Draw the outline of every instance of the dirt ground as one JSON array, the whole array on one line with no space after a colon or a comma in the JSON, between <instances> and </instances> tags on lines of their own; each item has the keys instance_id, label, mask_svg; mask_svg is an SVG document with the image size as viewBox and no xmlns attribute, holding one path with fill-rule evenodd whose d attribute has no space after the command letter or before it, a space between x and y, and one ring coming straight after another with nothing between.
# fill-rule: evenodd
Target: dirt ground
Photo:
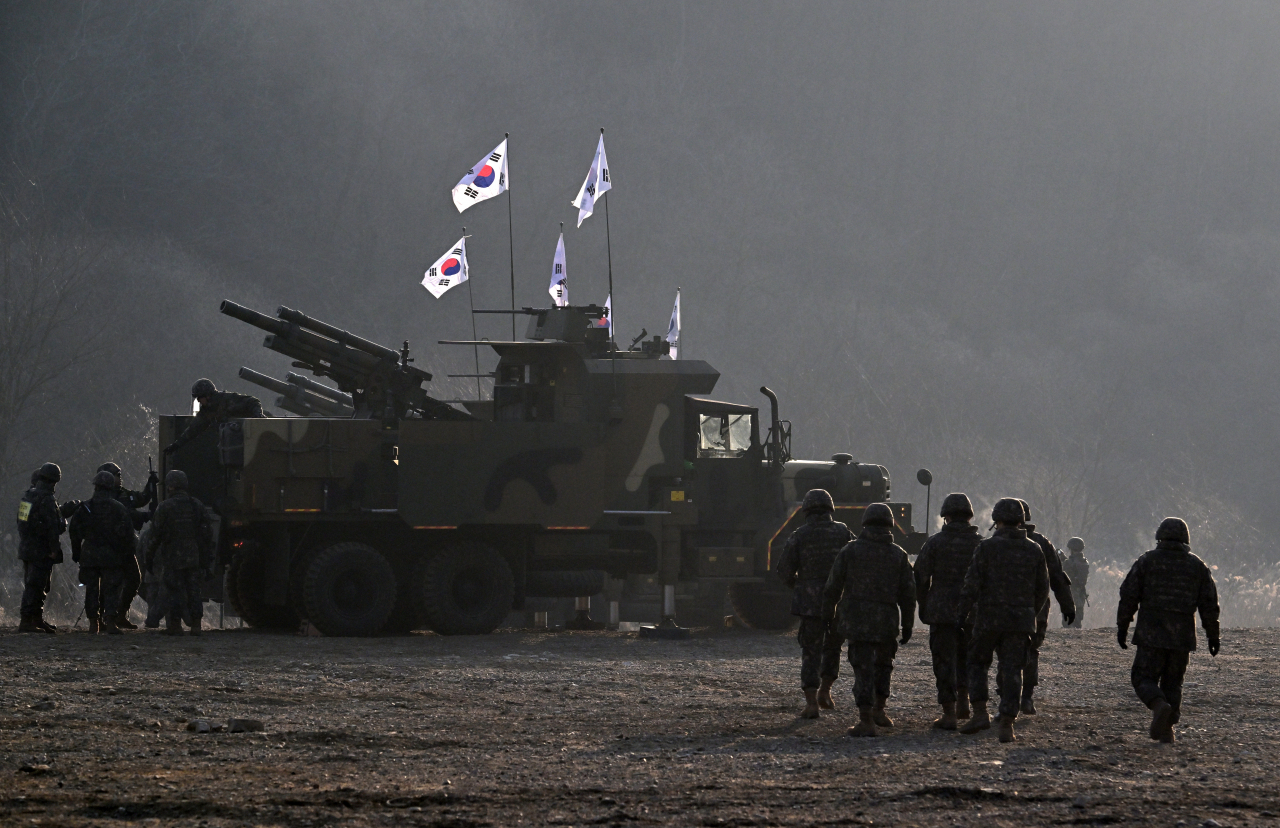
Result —
<instances>
[{"instance_id":1,"label":"dirt ground","mask_svg":"<svg viewBox=\"0 0 1280 828\"><path fill-rule=\"evenodd\" d=\"M1146 738L1148 715L1128 687L1129 659L1109 630L1051 631L1043 653L1039 716L1019 718L1017 742L1001 746L991 730L972 738L928 729L937 709L924 629L899 653L890 710L898 726L878 739L849 739L851 678L837 683L839 710L814 722L799 719L798 648L791 634L704 630L684 642L639 640L635 634L502 631L486 637L334 639L213 630L196 639L140 631L112 637L75 633L21 636L8 627L0 634L0 824L9 825L609 825L1017 825L1040 824L1196 826L1274 824L1280 808L1277 780L1277 630L1229 630L1217 660L1203 648L1192 656L1178 744L1160 745ZM189 732L188 719L224 725L233 717L261 720L264 732Z\"/></svg>"}]
</instances>

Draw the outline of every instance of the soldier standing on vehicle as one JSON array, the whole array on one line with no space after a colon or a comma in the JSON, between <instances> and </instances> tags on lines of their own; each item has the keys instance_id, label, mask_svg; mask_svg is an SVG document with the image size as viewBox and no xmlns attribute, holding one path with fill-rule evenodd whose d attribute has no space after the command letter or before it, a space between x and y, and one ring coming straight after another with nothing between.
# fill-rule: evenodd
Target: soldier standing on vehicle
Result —
<instances>
[{"instance_id":1,"label":"soldier standing on vehicle","mask_svg":"<svg viewBox=\"0 0 1280 828\"><path fill-rule=\"evenodd\" d=\"M167 620L165 634L180 635L182 619L189 625L191 635L199 635L202 617L201 584L211 568L213 551L210 525L202 503L187 493L188 482L186 474L178 469L166 473L165 484L169 496L157 509L153 518L146 553L147 568L151 569L158 563L163 569L162 577L167 600Z\"/></svg>"},{"instance_id":2,"label":"soldier standing on vehicle","mask_svg":"<svg viewBox=\"0 0 1280 828\"><path fill-rule=\"evenodd\" d=\"M66 530L66 523L60 511L54 495L55 487L61 476L60 468L55 463L45 463L32 475L32 484L20 501L17 516L17 526L19 537L19 558L23 561L24 585L19 632L38 632L55 633L57 628L43 619L43 605L51 585L52 566L65 560L59 538Z\"/></svg>"},{"instance_id":3,"label":"soldier standing on vehicle","mask_svg":"<svg viewBox=\"0 0 1280 828\"><path fill-rule=\"evenodd\" d=\"M823 618L837 617L837 631L849 641L849 659L854 671L854 697L859 710L859 723L847 731L852 736L878 736L877 727L893 727L893 722L885 712L898 643L906 644L912 636L916 603L914 577L907 553L893 541L893 515L887 504L877 503L865 507L863 527L856 540L846 545L837 556L824 589Z\"/></svg>"},{"instance_id":4,"label":"soldier standing on vehicle","mask_svg":"<svg viewBox=\"0 0 1280 828\"><path fill-rule=\"evenodd\" d=\"M113 462L107 462L98 467L98 472L106 471L113 475L115 482L111 492L113 498L129 510L134 530L140 530L151 517L151 512L143 511L147 506L156 504L158 477L155 471L151 472L144 490L135 492L124 487L122 481L122 469ZM123 587L115 624L122 629L136 629L136 625L128 620L127 614L134 598L138 594L142 579L135 546L122 561Z\"/></svg>"},{"instance_id":5,"label":"soldier standing on vehicle","mask_svg":"<svg viewBox=\"0 0 1280 828\"><path fill-rule=\"evenodd\" d=\"M1087 582L1090 572L1090 564L1083 554L1085 543L1080 537L1071 537L1066 544L1071 554L1062 560L1062 567L1071 584L1071 590L1076 612L1073 622L1068 623L1064 617L1064 626L1082 628L1084 612L1088 602Z\"/></svg>"},{"instance_id":6,"label":"soldier standing on vehicle","mask_svg":"<svg viewBox=\"0 0 1280 828\"><path fill-rule=\"evenodd\" d=\"M1043 535L1035 531L1035 525L1031 523L1031 513L1028 504L1024 500L1019 500L1023 513L1023 527L1026 531L1027 537L1041 547L1048 572L1050 588L1059 605L1065 625L1073 624L1077 612L1071 589L1071 582L1064 572L1057 552L1052 543ZM1050 611L1050 603L1047 596L1037 613L1036 627L1024 672L1020 712L1029 715L1037 714L1033 699L1034 688L1038 685L1038 673L1039 651L1045 639Z\"/></svg>"},{"instance_id":7,"label":"soldier standing on vehicle","mask_svg":"<svg viewBox=\"0 0 1280 828\"><path fill-rule=\"evenodd\" d=\"M1183 680L1191 652L1196 649L1195 614L1198 610L1206 635L1210 655L1216 657L1220 649L1219 606L1215 583L1208 565L1190 551L1188 526L1182 519L1170 517L1163 520L1155 533L1156 547L1139 558L1134 564L1120 587L1117 614L1117 634L1119 646L1126 650L1128 629L1136 611L1138 615L1133 641L1137 648L1131 672L1131 682L1138 696L1153 713L1149 731L1149 737L1167 744L1175 741L1173 725L1179 722Z\"/></svg>"},{"instance_id":8,"label":"soldier standing on vehicle","mask_svg":"<svg viewBox=\"0 0 1280 828\"><path fill-rule=\"evenodd\" d=\"M967 617L968 609L960 594L975 549L982 539L977 528L970 523L974 514L970 500L964 493L951 493L944 500L939 511L945 522L940 532L926 540L915 562L914 571L920 620L930 625L929 642L939 701L944 714L933 723L934 728L955 731L959 719L967 719L970 715L968 696L967 653L970 644L971 622Z\"/></svg>"},{"instance_id":9,"label":"soldier standing on vehicle","mask_svg":"<svg viewBox=\"0 0 1280 828\"><path fill-rule=\"evenodd\" d=\"M124 582L125 562L133 563L135 537L132 518L127 508L114 499L113 492L116 486L116 477L106 470L97 472L92 482L95 490L92 499L80 502L70 521L70 538L73 561L80 563L79 577L85 588L85 610L90 633L121 634L116 622Z\"/></svg>"},{"instance_id":10,"label":"soldier standing on vehicle","mask_svg":"<svg viewBox=\"0 0 1280 828\"><path fill-rule=\"evenodd\" d=\"M801 681L806 703L801 715L805 719L818 719L820 709L835 709L830 693L834 681L838 678L842 644L844 640L823 615L823 592L835 558L853 536L846 525L833 519L834 503L829 493L822 489L812 489L807 493L801 505L807 521L795 530L787 541L776 568L778 575L793 591L792 614L800 617L798 639L802 652Z\"/></svg>"},{"instance_id":11,"label":"soldier standing on vehicle","mask_svg":"<svg viewBox=\"0 0 1280 828\"><path fill-rule=\"evenodd\" d=\"M211 380L201 378L191 388L192 397L201 405L193 422L169 445L164 450L166 454L177 450L215 424L221 424L233 418L259 418L264 416L260 400L252 396L233 392L219 391Z\"/></svg>"},{"instance_id":12,"label":"soldier standing on vehicle","mask_svg":"<svg viewBox=\"0 0 1280 828\"><path fill-rule=\"evenodd\" d=\"M1042 548L1029 539L1023 526L1023 510L1017 499L1004 498L995 503L991 516L996 528L993 536L978 543L961 591L966 607L976 605L971 647L968 656L969 692L973 710L972 718L958 729L961 733L972 734L990 728L991 722L987 708L989 696L988 673L994 654L998 655L997 683L999 694L998 734L1001 742L1014 742L1013 723L1016 719L1022 694L1023 671L1035 632L1038 610L1049 598L1049 579Z\"/></svg>"}]
</instances>

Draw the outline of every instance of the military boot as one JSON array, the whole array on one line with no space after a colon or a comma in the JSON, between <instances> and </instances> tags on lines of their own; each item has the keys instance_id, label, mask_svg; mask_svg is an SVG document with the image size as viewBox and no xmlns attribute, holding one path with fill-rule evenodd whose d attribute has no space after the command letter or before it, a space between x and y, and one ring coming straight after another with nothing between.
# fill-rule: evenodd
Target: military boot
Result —
<instances>
[{"instance_id":1,"label":"military boot","mask_svg":"<svg viewBox=\"0 0 1280 828\"><path fill-rule=\"evenodd\" d=\"M1019 710L1022 714L1029 715L1036 715L1037 711L1032 696L1032 690L1028 689L1022 696Z\"/></svg>"},{"instance_id":2,"label":"military boot","mask_svg":"<svg viewBox=\"0 0 1280 828\"><path fill-rule=\"evenodd\" d=\"M184 633L180 624L167 624L163 630L161 630L161 634L173 636L180 636Z\"/></svg>"},{"instance_id":3,"label":"military boot","mask_svg":"<svg viewBox=\"0 0 1280 828\"><path fill-rule=\"evenodd\" d=\"M57 627L52 624L47 622L43 618L41 611L34 616L34 622L39 628L43 632L52 634L57 632Z\"/></svg>"},{"instance_id":4,"label":"military boot","mask_svg":"<svg viewBox=\"0 0 1280 828\"><path fill-rule=\"evenodd\" d=\"M817 693L817 701L818 705L821 709L834 710L835 706L831 694L831 689L833 684L833 680L823 679Z\"/></svg>"},{"instance_id":5,"label":"military boot","mask_svg":"<svg viewBox=\"0 0 1280 828\"><path fill-rule=\"evenodd\" d=\"M1156 699L1149 706L1153 713L1149 731L1149 735L1151 739L1163 742L1174 742L1172 728L1173 708L1165 699Z\"/></svg>"},{"instance_id":6,"label":"military boot","mask_svg":"<svg viewBox=\"0 0 1280 828\"><path fill-rule=\"evenodd\" d=\"M198 625L191 628L189 632L190 636L197 636L197 637L201 635L201 627Z\"/></svg>"},{"instance_id":7,"label":"military boot","mask_svg":"<svg viewBox=\"0 0 1280 828\"><path fill-rule=\"evenodd\" d=\"M957 721L966 720L971 716L971 711L969 701L969 694L967 689L961 689L957 691L956 712Z\"/></svg>"},{"instance_id":8,"label":"military boot","mask_svg":"<svg viewBox=\"0 0 1280 828\"><path fill-rule=\"evenodd\" d=\"M997 717L996 722L999 742L1004 743L1012 743L1016 738L1013 727L1014 717L1002 715Z\"/></svg>"},{"instance_id":9,"label":"military boot","mask_svg":"<svg viewBox=\"0 0 1280 828\"><path fill-rule=\"evenodd\" d=\"M943 711L943 715L932 723L932 728L939 729L950 731L956 730L958 723L955 702L942 702Z\"/></svg>"},{"instance_id":10,"label":"military boot","mask_svg":"<svg viewBox=\"0 0 1280 828\"><path fill-rule=\"evenodd\" d=\"M850 737L875 737L879 735L872 714L872 707L864 705L859 705L859 721L857 725L849 728L847 732Z\"/></svg>"},{"instance_id":11,"label":"military boot","mask_svg":"<svg viewBox=\"0 0 1280 828\"><path fill-rule=\"evenodd\" d=\"M127 619L127 610L121 612L114 621L115 625L121 629L136 630L137 626Z\"/></svg>"},{"instance_id":12,"label":"military boot","mask_svg":"<svg viewBox=\"0 0 1280 828\"><path fill-rule=\"evenodd\" d=\"M35 622L32 616L28 614L23 614L18 627L18 632L23 633L27 633L44 632Z\"/></svg>"},{"instance_id":13,"label":"military boot","mask_svg":"<svg viewBox=\"0 0 1280 828\"><path fill-rule=\"evenodd\" d=\"M112 620L108 620L101 623L101 631L110 635L119 635L123 633Z\"/></svg>"},{"instance_id":14,"label":"military boot","mask_svg":"<svg viewBox=\"0 0 1280 828\"><path fill-rule=\"evenodd\" d=\"M888 699L878 698L872 710L872 714L873 720L878 727L886 727L890 728L894 726L894 722L889 718L885 712L885 707Z\"/></svg>"},{"instance_id":15,"label":"military boot","mask_svg":"<svg viewBox=\"0 0 1280 828\"><path fill-rule=\"evenodd\" d=\"M973 710L971 718L962 725L959 726L959 732L965 734L975 734L991 727L991 721L987 710L987 706L986 702L974 702L972 706Z\"/></svg>"},{"instance_id":16,"label":"military boot","mask_svg":"<svg viewBox=\"0 0 1280 828\"><path fill-rule=\"evenodd\" d=\"M95 634L99 632L100 628L100 624L99 619L95 617L88 618L88 632L91 634Z\"/></svg>"},{"instance_id":17,"label":"military boot","mask_svg":"<svg viewBox=\"0 0 1280 828\"><path fill-rule=\"evenodd\" d=\"M800 715L801 718L808 719L817 719L819 716L819 706L817 698L817 691L811 688L805 688L803 691L806 703Z\"/></svg>"}]
</instances>

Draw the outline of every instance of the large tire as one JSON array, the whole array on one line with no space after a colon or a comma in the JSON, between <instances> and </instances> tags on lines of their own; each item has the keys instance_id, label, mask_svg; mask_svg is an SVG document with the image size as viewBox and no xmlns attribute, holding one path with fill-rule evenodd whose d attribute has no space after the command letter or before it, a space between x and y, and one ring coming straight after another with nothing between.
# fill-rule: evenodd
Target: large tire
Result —
<instances>
[{"instance_id":1,"label":"large tire","mask_svg":"<svg viewBox=\"0 0 1280 828\"><path fill-rule=\"evenodd\" d=\"M771 584L755 582L740 582L731 584L729 593L731 603L737 618L750 628L760 630L788 630L799 620L790 613L790 593Z\"/></svg>"},{"instance_id":2,"label":"large tire","mask_svg":"<svg viewBox=\"0 0 1280 828\"><path fill-rule=\"evenodd\" d=\"M244 544L233 556L228 575L228 582L234 582L234 588L228 590L228 594L239 617L249 626L262 629L297 629L300 620L297 614L288 606L268 604L265 598L265 558L258 544L250 542Z\"/></svg>"},{"instance_id":3,"label":"large tire","mask_svg":"<svg viewBox=\"0 0 1280 828\"><path fill-rule=\"evenodd\" d=\"M306 569L303 581L303 600L308 620L322 633L329 636L370 636L376 634L386 623L394 607L397 587L394 572L387 558L369 545L353 542L341 542L328 547L315 554Z\"/></svg>"},{"instance_id":4,"label":"large tire","mask_svg":"<svg viewBox=\"0 0 1280 828\"><path fill-rule=\"evenodd\" d=\"M527 597L572 598L596 595L604 590L606 573L598 570L562 570L560 571L534 571L526 573L526 584L525 593Z\"/></svg>"},{"instance_id":5,"label":"large tire","mask_svg":"<svg viewBox=\"0 0 1280 828\"><path fill-rule=\"evenodd\" d=\"M421 604L427 627L442 635L466 635L490 633L504 621L512 608L514 599L514 578L506 559L491 547L477 543L466 543L446 549L429 559L421 570Z\"/></svg>"}]
</instances>

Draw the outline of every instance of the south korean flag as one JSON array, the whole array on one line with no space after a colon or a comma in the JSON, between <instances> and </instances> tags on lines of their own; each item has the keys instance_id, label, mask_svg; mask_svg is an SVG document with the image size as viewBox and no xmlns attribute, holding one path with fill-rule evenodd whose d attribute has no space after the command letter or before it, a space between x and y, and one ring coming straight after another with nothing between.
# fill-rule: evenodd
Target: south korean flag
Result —
<instances>
[{"instance_id":1,"label":"south korean flag","mask_svg":"<svg viewBox=\"0 0 1280 828\"><path fill-rule=\"evenodd\" d=\"M567 283L567 271L563 233L561 232L554 255L551 279L548 291L551 296L556 307L564 307L568 305L569 297Z\"/></svg>"},{"instance_id":2,"label":"south korean flag","mask_svg":"<svg viewBox=\"0 0 1280 828\"><path fill-rule=\"evenodd\" d=\"M676 360L679 358L681 319L681 303L680 298L681 290L678 288L669 324L669 329L665 338L670 347L669 354L671 359Z\"/></svg>"},{"instance_id":3,"label":"south korean flag","mask_svg":"<svg viewBox=\"0 0 1280 828\"><path fill-rule=\"evenodd\" d=\"M452 198L460 213L469 207L505 192L509 187L507 148L508 139L504 139L493 151L478 162L460 181L452 191Z\"/></svg>"},{"instance_id":4,"label":"south korean flag","mask_svg":"<svg viewBox=\"0 0 1280 828\"><path fill-rule=\"evenodd\" d=\"M611 189L611 179L603 139L603 130L601 130L598 147L585 180L578 194L572 202L573 206L578 207L579 211L577 226L580 227L585 218L592 215L595 201Z\"/></svg>"},{"instance_id":5,"label":"south korean flag","mask_svg":"<svg viewBox=\"0 0 1280 828\"><path fill-rule=\"evenodd\" d=\"M451 288L468 280L468 266L466 256L464 235L451 250L439 258L426 272L422 285L437 299Z\"/></svg>"}]
</instances>

